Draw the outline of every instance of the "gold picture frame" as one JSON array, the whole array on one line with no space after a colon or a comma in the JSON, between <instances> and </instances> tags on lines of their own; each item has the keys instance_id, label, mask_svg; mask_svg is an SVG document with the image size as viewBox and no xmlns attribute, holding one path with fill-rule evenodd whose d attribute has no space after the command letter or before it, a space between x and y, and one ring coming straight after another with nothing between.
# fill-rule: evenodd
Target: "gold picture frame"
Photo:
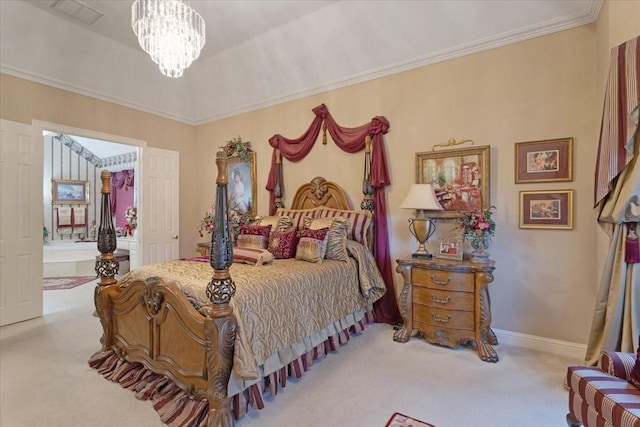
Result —
<instances>
[{"instance_id":1,"label":"gold picture frame","mask_svg":"<svg viewBox=\"0 0 640 427\"><path fill-rule=\"evenodd\" d=\"M463 259L463 248L464 250L462 239L451 239L441 238L438 242L438 246L437 246L434 254L436 258L442 259L461 260Z\"/></svg>"},{"instance_id":2,"label":"gold picture frame","mask_svg":"<svg viewBox=\"0 0 640 427\"><path fill-rule=\"evenodd\" d=\"M256 152L249 152L249 162L243 162L239 157L232 157L228 159L228 177L229 181L228 196L229 207L243 213L247 213L255 218L257 212L256 208L257 204L257 184L256 161Z\"/></svg>"},{"instance_id":3,"label":"gold picture frame","mask_svg":"<svg viewBox=\"0 0 640 427\"><path fill-rule=\"evenodd\" d=\"M525 229L573 229L573 202L574 190L548 190L544 191L520 191L519 227Z\"/></svg>"},{"instance_id":4,"label":"gold picture frame","mask_svg":"<svg viewBox=\"0 0 640 427\"><path fill-rule=\"evenodd\" d=\"M540 141L519 142L515 144L515 183L558 182L573 180L573 138L560 138Z\"/></svg>"},{"instance_id":5,"label":"gold picture frame","mask_svg":"<svg viewBox=\"0 0 640 427\"><path fill-rule=\"evenodd\" d=\"M89 181L61 179L52 179L52 204L89 204Z\"/></svg>"},{"instance_id":6,"label":"gold picture frame","mask_svg":"<svg viewBox=\"0 0 640 427\"><path fill-rule=\"evenodd\" d=\"M491 206L490 197L490 145L476 147L415 153L416 167L416 183L432 183L437 199L445 210L441 211L430 211L428 216L436 218L456 218L461 216L463 212L475 210L481 211L487 209Z\"/></svg>"}]
</instances>

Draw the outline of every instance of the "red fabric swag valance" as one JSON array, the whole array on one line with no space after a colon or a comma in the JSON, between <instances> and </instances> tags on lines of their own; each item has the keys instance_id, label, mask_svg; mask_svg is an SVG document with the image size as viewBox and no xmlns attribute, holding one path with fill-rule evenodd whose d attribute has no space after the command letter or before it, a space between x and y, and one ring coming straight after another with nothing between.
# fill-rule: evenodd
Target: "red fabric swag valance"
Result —
<instances>
[{"instance_id":1,"label":"red fabric swag valance","mask_svg":"<svg viewBox=\"0 0 640 427\"><path fill-rule=\"evenodd\" d=\"M317 140L321 128L324 123L337 146L344 151L350 153L356 153L365 149L365 138L370 137L373 143L370 176L370 183L376 189L374 198L375 208L374 216L375 224L375 238L373 254L386 284L388 290L383 298L374 304L377 322L396 324L402 323L395 296L389 246L386 208L385 187L391 185L387 165L383 135L387 133L389 128L389 121L384 116L376 116L369 123L353 128L341 127L331 115L326 105L322 104L312 110L315 116L310 126L303 135L295 139L286 138L278 134L269 139L269 144L274 148L272 156L271 168L268 178L266 188L270 193L270 213L273 214L274 196L274 191L276 183L276 159L278 150L285 159L295 162L302 160L311 150Z\"/></svg>"}]
</instances>

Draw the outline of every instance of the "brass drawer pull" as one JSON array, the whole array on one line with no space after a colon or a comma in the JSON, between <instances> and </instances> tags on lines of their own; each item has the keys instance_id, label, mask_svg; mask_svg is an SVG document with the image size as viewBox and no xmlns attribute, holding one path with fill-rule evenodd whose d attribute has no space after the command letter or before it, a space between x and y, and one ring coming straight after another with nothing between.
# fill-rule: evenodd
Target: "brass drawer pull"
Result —
<instances>
[{"instance_id":1,"label":"brass drawer pull","mask_svg":"<svg viewBox=\"0 0 640 427\"><path fill-rule=\"evenodd\" d=\"M440 281L435 278L434 275L431 275L431 278L432 282L438 285L446 285L450 282L450 278L448 278L444 281Z\"/></svg>"},{"instance_id":2,"label":"brass drawer pull","mask_svg":"<svg viewBox=\"0 0 640 427\"><path fill-rule=\"evenodd\" d=\"M439 299L433 294L431 294L431 296L432 300L436 303L443 304L447 304L451 299L450 295L445 298L447 299Z\"/></svg>"},{"instance_id":3,"label":"brass drawer pull","mask_svg":"<svg viewBox=\"0 0 640 427\"><path fill-rule=\"evenodd\" d=\"M435 313L431 313L433 319L438 322L444 323L448 322L451 318L451 316L449 315L445 318L439 318Z\"/></svg>"}]
</instances>

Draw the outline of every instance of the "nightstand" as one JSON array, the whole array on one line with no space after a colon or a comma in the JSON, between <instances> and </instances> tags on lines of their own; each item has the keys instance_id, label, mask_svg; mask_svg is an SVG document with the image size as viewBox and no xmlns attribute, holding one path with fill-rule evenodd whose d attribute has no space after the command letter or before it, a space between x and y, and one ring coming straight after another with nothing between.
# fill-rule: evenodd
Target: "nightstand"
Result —
<instances>
[{"instance_id":1,"label":"nightstand","mask_svg":"<svg viewBox=\"0 0 640 427\"><path fill-rule=\"evenodd\" d=\"M449 347L454 347L474 341L481 360L488 362L498 362L498 356L493 347L499 343L490 326L491 318L490 299L487 285L493 281L494 262L482 263L473 263L467 259L460 261L453 260L408 258L397 260L397 272L403 275L404 282L400 297L400 308L404 323L401 329L395 332L393 340L405 343L417 332L429 342Z\"/></svg>"},{"instance_id":2,"label":"nightstand","mask_svg":"<svg viewBox=\"0 0 640 427\"><path fill-rule=\"evenodd\" d=\"M210 244L209 242L203 243L205 242L199 242L196 247L196 251L201 255L199 256L209 256Z\"/></svg>"}]
</instances>

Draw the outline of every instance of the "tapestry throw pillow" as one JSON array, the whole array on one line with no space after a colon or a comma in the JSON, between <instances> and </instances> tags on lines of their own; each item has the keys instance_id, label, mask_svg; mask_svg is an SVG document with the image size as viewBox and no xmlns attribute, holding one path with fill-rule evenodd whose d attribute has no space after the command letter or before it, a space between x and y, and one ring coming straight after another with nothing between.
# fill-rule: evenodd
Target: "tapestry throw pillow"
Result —
<instances>
[{"instance_id":1,"label":"tapestry throw pillow","mask_svg":"<svg viewBox=\"0 0 640 427\"><path fill-rule=\"evenodd\" d=\"M303 231L297 245L295 258L298 259L310 262L318 263L322 263L326 253L328 228L324 228L319 230L315 230L307 229Z\"/></svg>"},{"instance_id":2,"label":"tapestry throw pillow","mask_svg":"<svg viewBox=\"0 0 640 427\"><path fill-rule=\"evenodd\" d=\"M326 259L338 260L347 262L349 257L347 250L347 229L349 224L345 218L341 217L336 217L334 218L317 218L315 219L305 218L305 229L317 230L318 229L328 228L329 229L327 237L327 248L325 256Z\"/></svg>"},{"instance_id":3,"label":"tapestry throw pillow","mask_svg":"<svg viewBox=\"0 0 640 427\"><path fill-rule=\"evenodd\" d=\"M266 249L268 245L268 239L272 226L270 225L266 226L258 225L241 225L239 234L237 240L237 246L247 248Z\"/></svg>"},{"instance_id":4,"label":"tapestry throw pillow","mask_svg":"<svg viewBox=\"0 0 640 427\"><path fill-rule=\"evenodd\" d=\"M291 217L285 216L274 215L272 216L261 216L256 219L256 225L267 226L271 225L271 233L278 231L290 231L293 227L293 221Z\"/></svg>"},{"instance_id":5,"label":"tapestry throw pillow","mask_svg":"<svg viewBox=\"0 0 640 427\"><path fill-rule=\"evenodd\" d=\"M274 257L269 251L261 249L250 248L235 246L233 249L233 263L240 263L252 265L263 265L272 264Z\"/></svg>"},{"instance_id":6,"label":"tapestry throw pillow","mask_svg":"<svg viewBox=\"0 0 640 427\"><path fill-rule=\"evenodd\" d=\"M324 207L319 207L315 218L321 218L342 217L346 219L348 223L347 232L347 238L358 242L368 247L368 235L370 226L372 222L372 216L371 212L364 210L343 210Z\"/></svg>"},{"instance_id":7,"label":"tapestry throw pillow","mask_svg":"<svg viewBox=\"0 0 640 427\"><path fill-rule=\"evenodd\" d=\"M295 257L299 237L297 230L284 231L273 231L270 236L269 240L268 249L276 259L287 259Z\"/></svg>"},{"instance_id":8,"label":"tapestry throw pillow","mask_svg":"<svg viewBox=\"0 0 640 427\"><path fill-rule=\"evenodd\" d=\"M293 228L301 232L304 227L304 218L307 217L316 218L316 209L303 209L299 210L284 208L278 208L275 215L282 216L287 216L291 218L293 224Z\"/></svg>"},{"instance_id":9,"label":"tapestry throw pillow","mask_svg":"<svg viewBox=\"0 0 640 427\"><path fill-rule=\"evenodd\" d=\"M640 389L640 335L639 338L639 344L638 348L636 352L636 362L630 374L629 378L629 382L637 388Z\"/></svg>"}]
</instances>

